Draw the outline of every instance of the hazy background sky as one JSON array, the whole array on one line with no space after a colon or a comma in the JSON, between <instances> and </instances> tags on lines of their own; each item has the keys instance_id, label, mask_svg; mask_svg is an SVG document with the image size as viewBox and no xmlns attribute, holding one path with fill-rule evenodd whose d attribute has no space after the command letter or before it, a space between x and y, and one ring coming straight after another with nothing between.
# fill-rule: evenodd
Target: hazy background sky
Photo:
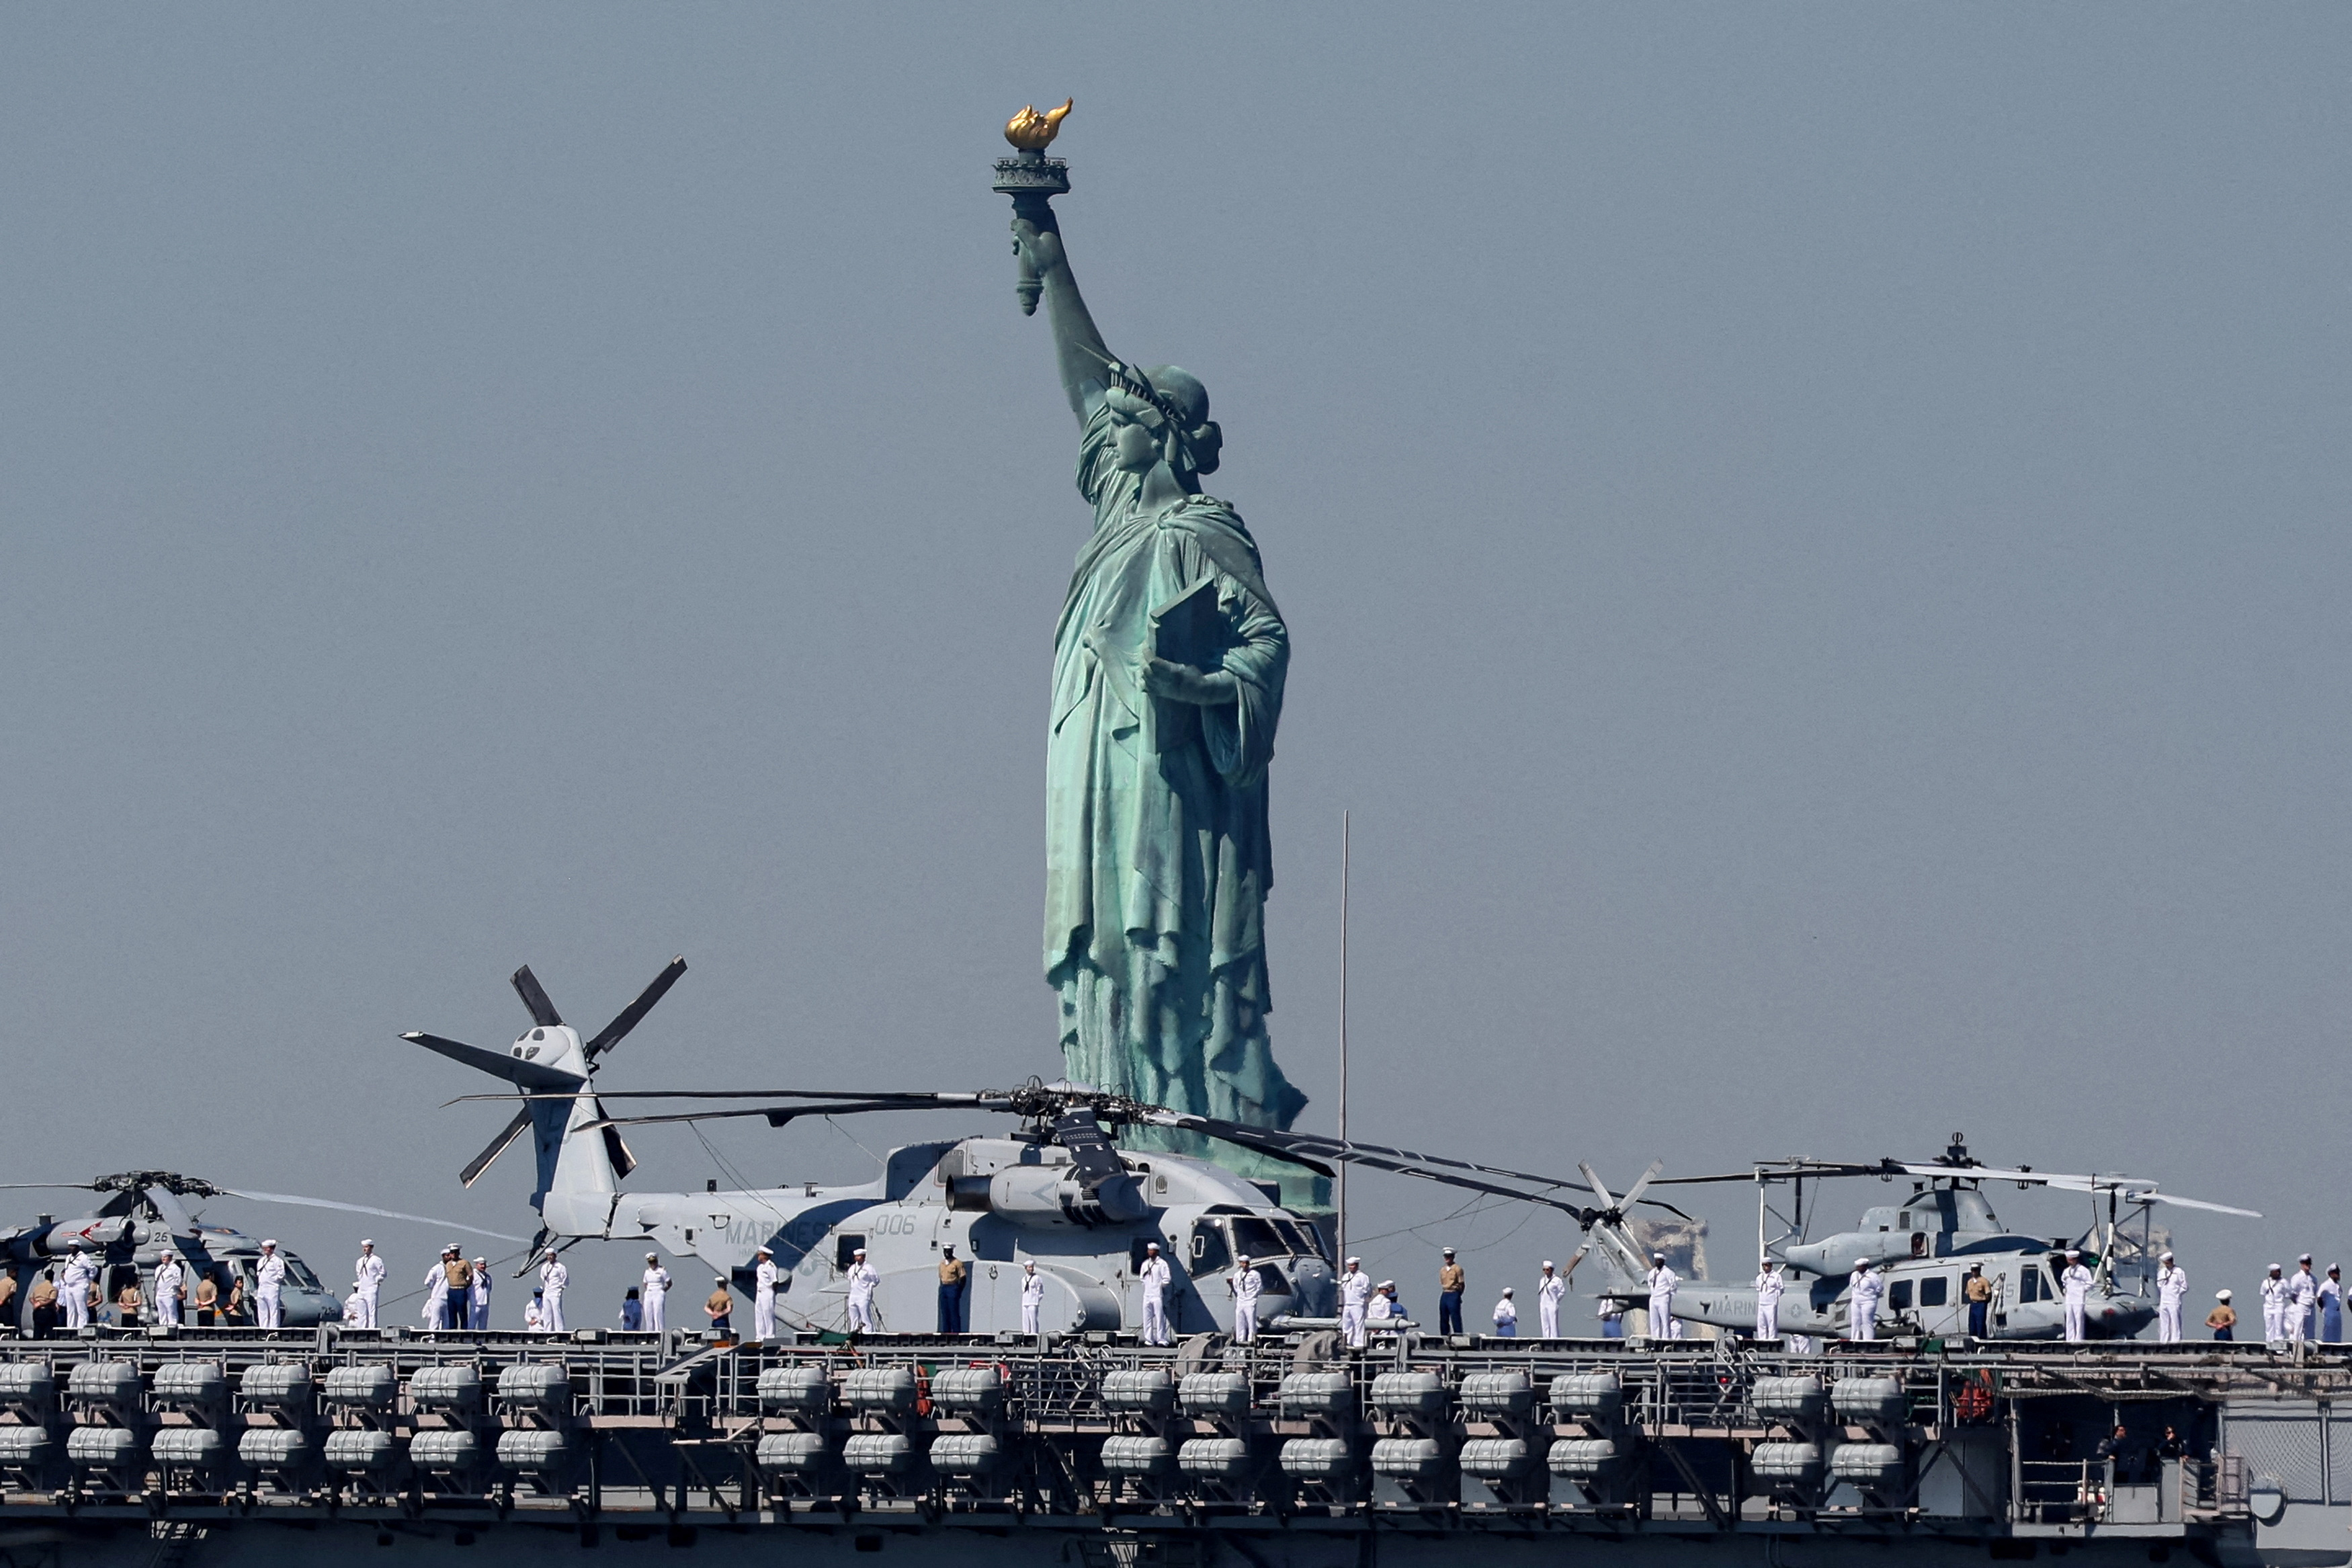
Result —
<instances>
[{"instance_id":1,"label":"hazy background sky","mask_svg":"<svg viewBox=\"0 0 2352 1568\"><path fill-rule=\"evenodd\" d=\"M1925 1156L1958 1127L1988 1159L2136 1172L2272 1217L2178 1226L2200 1293L2300 1249L2352 1255L2346 1184L2347 637L2352 13L2340 6L786 6L467 5L12 7L0 20L0 719L8 826L0 918L0 1180L161 1166L530 1231L527 1162L512 1153L470 1194L455 1178L500 1113L439 1103L490 1082L395 1039L416 1028L499 1045L525 1022L504 977L523 961L592 1029L681 951L693 971L610 1061L605 1085L994 1086L1059 1068L1040 954L1045 716L1052 622L1087 522L1045 323L1016 313L1005 200L987 188L1008 113L1074 94L1065 233L1113 350L1201 374L1228 439L1214 488L1250 519L1297 648L1275 770L1274 1040L1320 1130L1335 1113L1339 814L1353 810L1354 1131L1538 1169L1734 1169L1761 1155ZM1465 1247L1481 1296L1573 1238L1516 1211L1453 1219L1442 1191L1370 1176L1357 1197L1369 1257L1425 1312L1440 1241ZM212 1214L286 1239L338 1284L362 1228L419 1275L437 1231L221 1202ZM816 1124L709 1134L730 1169L760 1179L866 1176L851 1138ZM646 1131L636 1187L694 1187L720 1168L689 1132ZM1748 1272L1754 1211L1737 1192L1712 1207L1717 1277ZM2051 1233L2084 1223L2082 1201L2002 1194L2005 1218ZM597 1322L634 1262L573 1254ZM869 1148L959 1130L928 1116L849 1124Z\"/></svg>"}]
</instances>

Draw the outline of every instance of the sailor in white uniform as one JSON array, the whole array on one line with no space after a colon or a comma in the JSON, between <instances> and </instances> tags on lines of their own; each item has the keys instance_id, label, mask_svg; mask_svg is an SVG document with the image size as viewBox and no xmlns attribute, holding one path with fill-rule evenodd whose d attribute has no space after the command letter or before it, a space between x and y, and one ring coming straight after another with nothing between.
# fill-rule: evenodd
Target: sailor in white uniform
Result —
<instances>
[{"instance_id":1,"label":"sailor in white uniform","mask_svg":"<svg viewBox=\"0 0 2352 1568\"><path fill-rule=\"evenodd\" d=\"M1761 1341L1776 1341L1780 1337L1778 1320L1780 1302L1786 1287L1786 1279L1780 1271L1777 1260L1767 1258L1755 1280L1756 1312L1753 1338Z\"/></svg>"},{"instance_id":2,"label":"sailor in white uniform","mask_svg":"<svg viewBox=\"0 0 2352 1568\"><path fill-rule=\"evenodd\" d=\"M1020 1293L1021 1333L1034 1337L1041 1333L1042 1304L1045 1288L1045 1279L1038 1273L1034 1260L1024 1260Z\"/></svg>"},{"instance_id":3,"label":"sailor in white uniform","mask_svg":"<svg viewBox=\"0 0 2352 1568\"><path fill-rule=\"evenodd\" d=\"M1542 1273L1538 1291L1539 1328L1541 1337L1548 1340L1559 1338L1559 1310L1567 1287L1565 1280L1558 1274L1554 1261L1545 1260L1542 1265Z\"/></svg>"},{"instance_id":4,"label":"sailor in white uniform","mask_svg":"<svg viewBox=\"0 0 2352 1568\"><path fill-rule=\"evenodd\" d=\"M185 1270L176 1252L167 1251L163 1254L153 1277L157 1322L176 1326L182 1322L182 1306L185 1280Z\"/></svg>"},{"instance_id":5,"label":"sailor in white uniform","mask_svg":"<svg viewBox=\"0 0 2352 1568\"><path fill-rule=\"evenodd\" d=\"M1866 1343L1874 1340L1875 1317L1885 1283L1867 1259L1857 1260L1850 1278L1849 1339Z\"/></svg>"},{"instance_id":6,"label":"sailor in white uniform","mask_svg":"<svg viewBox=\"0 0 2352 1568\"><path fill-rule=\"evenodd\" d=\"M487 1258L478 1257L473 1260L469 1290L469 1327L476 1331L488 1331L489 1324L492 1283Z\"/></svg>"},{"instance_id":7,"label":"sailor in white uniform","mask_svg":"<svg viewBox=\"0 0 2352 1568\"><path fill-rule=\"evenodd\" d=\"M1495 1334L1499 1337L1517 1337L1517 1312L1515 1301L1515 1289L1506 1285L1493 1312Z\"/></svg>"},{"instance_id":8,"label":"sailor in white uniform","mask_svg":"<svg viewBox=\"0 0 2352 1568\"><path fill-rule=\"evenodd\" d=\"M424 1324L427 1330L438 1330L446 1327L446 1310L449 1289L446 1268L449 1256L449 1249L445 1249L439 1260L430 1267L425 1283L426 1295L422 1315Z\"/></svg>"},{"instance_id":9,"label":"sailor in white uniform","mask_svg":"<svg viewBox=\"0 0 2352 1568\"><path fill-rule=\"evenodd\" d=\"M1159 1243L1147 1243L1146 1258L1137 1274L1140 1291L1142 1323L1142 1343L1148 1345L1168 1345L1170 1341L1166 1298L1171 1277L1169 1264L1161 1255Z\"/></svg>"},{"instance_id":10,"label":"sailor in white uniform","mask_svg":"<svg viewBox=\"0 0 2352 1568\"><path fill-rule=\"evenodd\" d=\"M1652 1339L1671 1340L1681 1337L1679 1322L1674 1317L1672 1309L1679 1277L1667 1264L1664 1252L1653 1252L1653 1266L1645 1278L1649 1291L1648 1309L1649 1334Z\"/></svg>"},{"instance_id":11,"label":"sailor in white uniform","mask_svg":"<svg viewBox=\"0 0 2352 1568\"><path fill-rule=\"evenodd\" d=\"M1237 1343L1251 1343L1256 1335L1258 1301L1263 1290L1263 1281L1256 1266L1244 1256L1231 1276L1229 1281L1234 1299L1234 1339Z\"/></svg>"},{"instance_id":12,"label":"sailor in white uniform","mask_svg":"<svg viewBox=\"0 0 2352 1568\"><path fill-rule=\"evenodd\" d=\"M387 1264L375 1251L372 1239L363 1239L354 1268L354 1299L357 1304L356 1327L377 1328L381 1285L387 1273Z\"/></svg>"},{"instance_id":13,"label":"sailor in white uniform","mask_svg":"<svg viewBox=\"0 0 2352 1568\"><path fill-rule=\"evenodd\" d=\"M2287 1339L2299 1348L2310 1336L2319 1295L2318 1281L2313 1270L2312 1254L2305 1253L2300 1255L2298 1270L2287 1280L2289 1305L2286 1315Z\"/></svg>"},{"instance_id":14,"label":"sailor in white uniform","mask_svg":"<svg viewBox=\"0 0 2352 1568\"><path fill-rule=\"evenodd\" d=\"M2182 1311L2189 1281L2185 1271L2176 1265L2173 1252L2167 1250L2161 1254L2161 1266L2158 1278L2158 1339L2160 1343L2179 1343L2182 1337Z\"/></svg>"},{"instance_id":15,"label":"sailor in white uniform","mask_svg":"<svg viewBox=\"0 0 2352 1568\"><path fill-rule=\"evenodd\" d=\"M2086 1316L2087 1296L2095 1281L2094 1273L2081 1263L2079 1249L2068 1249L2064 1254L2068 1264L2059 1277L2064 1305L2065 1339L2071 1343L2083 1343L2086 1338Z\"/></svg>"},{"instance_id":16,"label":"sailor in white uniform","mask_svg":"<svg viewBox=\"0 0 2352 1568\"><path fill-rule=\"evenodd\" d=\"M757 1250L754 1272L754 1338L763 1343L775 1337L775 1293L781 1272L775 1263L772 1249L763 1246Z\"/></svg>"},{"instance_id":17,"label":"sailor in white uniform","mask_svg":"<svg viewBox=\"0 0 2352 1568\"><path fill-rule=\"evenodd\" d=\"M873 1297L880 1274L866 1260L866 1252L863 1248L855 1250L852 1267L846 1271L848 1324L850 1332L877 1332L877 1326L875 1319Z\"/></svg>"},{"instance_id":18,"label":"sailor in white uniform","mask_svg":"<svg viewBox=\"0 0 2352 1568\"><path fill-rule=\"evenodd\" d=\"M641 1298L645 1329L648 1332L662 1332L666 1329L665 1304L667 1291L672 1282L672 1275L660 1265L657 1253L649 1252L646 1256L647 1266L641 1278Z\"/></svg>"},{"instance_id":19,"label":"sailor in white uniform","mask_svg":"<svg viewBox=\"0 0 2352 1568\"><path fill-rule=\"evenodd\" d=\"M568 1285L568 1267L553 1255L549 1255L540 1269L542 1331L552 1333L567 1333L562 1308L563 1294Z\"/></svg>"},{"instance_id":20,"label":"sailor in white uniform","mask_svg":"<svg viewBox=\"0 0 2352 1568\"><path fill-rule=\"evenodd\" d=\"M278 1253L275 1239L264 1239L256 1270L257 1325L267 1330L282 1327L282 1290L287 1272L286 1261Z\"/></svg>"},{"instance_id":21,"label":"sailor in white uniform","mask_svg":"<svg viewBox=\"0 0 2352 1568\"><path fill-rule=\"evenodd\" d=\"M2285 1338L2285 1318L2289 1298L2289 1287L2284 1278L2282 1265L2272 1264L2260 1286L2265 1342L2281 1343Z\"/></svg>"},{"instance_id":22,"label":"sailor in white uniform","mask_svg":"<svg viewBox=\"0 0 2352 1568\"><path fill-rule=\"evenodd\" d=\"M1360 1257L1346 1260L1346 1270L1339 1281L1340 1326L1347 1343L1353 1348L1363 1348L1366 1343L1366 1314L1373 1282L1361 1270Z\"/></svg>"}]
</instances>

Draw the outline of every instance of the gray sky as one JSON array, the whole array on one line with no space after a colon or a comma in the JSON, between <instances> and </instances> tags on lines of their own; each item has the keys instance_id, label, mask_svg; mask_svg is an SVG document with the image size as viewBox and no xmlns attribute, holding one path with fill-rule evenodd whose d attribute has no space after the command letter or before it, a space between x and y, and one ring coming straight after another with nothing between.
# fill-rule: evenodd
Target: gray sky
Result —
<instances>
[{"instance_id":1,"label":"gray sky","mask_svg":"<svg viewBox=\"0 0 2352 1568\"><path fill-rule=\"evenodd\" d=\"M0 754L11 821L0 915L8 1180L152 1166L530 1229L520 1158L464 1194L455 1174L500 1117L438 1103L488 1082L395 1040L415 1027L497 1044L524 1019L503 977L524 960L592 1028L680 951L694 971L612 1061L606 1085L982 1086L1055 1071L1053 996L1039 977L1044 716L1053 617L1087 523L1045 324L1014 309L1005 201L987 189L1006 114L1074 94L1065 233L1113 350L1201 374L1228 437L1215 487L1251 520L1297 646L1275 779L1274 1040L1322 1129L1335 1110L1339 817L1353 810L1355 1131L1537 1167L1726 1169L1763 1155L1921 1155L1960 1127L1987 1158L2137 1172L2273 1218L2179 1226L2201 1290L2298 1249L2352 1254L2338 1179L2347 928L2347 68L2342 7L464 7L11 8L0 31ZM1424 1312L1440 1239L1465 1247L1481 1291L1573 1241L1516 1213L1465 1218L1363 1248ZM848 1139L815 1126L710 1134L733 1168L758 1178L863 1176ZM355 1225L222 1204L342 1279ZM1359 1235L1426 1225L1455 1206L1424 1186L1365 1179ZM689 1133L649 1131L639 1186L695 1186L716 1167ZM1716 1206L1717 1275L1742 1273L1752 1210ZM2076 1205L2007 1193L2013 1224L2071 1229ZM374 1225L398 1270L420 1271L436 1233ZM940 1117L854 1124L868 1146L954 1132ZM616 1295L623 1248L583 1277Z\"/></svg>"}]
</instances>

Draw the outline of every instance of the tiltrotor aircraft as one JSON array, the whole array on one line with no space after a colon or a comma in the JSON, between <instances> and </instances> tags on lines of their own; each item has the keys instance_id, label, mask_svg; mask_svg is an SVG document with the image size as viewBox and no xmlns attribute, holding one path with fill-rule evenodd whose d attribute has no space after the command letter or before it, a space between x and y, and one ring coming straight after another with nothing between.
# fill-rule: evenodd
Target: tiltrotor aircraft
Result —
<instances>
[{"instance_id":1,"label":"tiltrotor aircraft","mask_svg":"<svg viewBox=\"0 0 2352 1568\"><path fill-rule=\"evenodd\" d=\"M1727 1176L1669 1178L1659 1186L1753 1181L1759 1188L1759 1237L1768 1229L1769 1187L1780 1183L1798 1184L1798 1213L1765 1250L1781 1260L1791 1276L1779 1311L1782 1333L1836 1337L1847 1333L1851 1270L1864 1259L1879 1268L1885 1285L1876 1325L1879 1334L1965 1334L1969 1318L1961 1281L1970 1265L1980 1264L1994 1291L1986 1326L1994 1339L2054 1339L2063 1335L2064 1307L2057 1281L2068 1247L2077 1248L2098 1276L2086 1312L2086 1332L2095 1339L2129 1339L2155 1321L2156 1306L2147 1291L2148 1248L2127 1234L2133 1218L2146 1224L2154 1205L2164 1204L2257 1218L2255 1211L2159 1193L2154 1181L2126 1176L2062 1174L1990 1167L1975 1159L1958 1134L1936 1160L1845 1163L1788 1159ZM2075 1239L2036 1237L2006 1229L1982 1189L1997 1180L2105 1197L2106 1216ZM1914 1190L1901 1204L1865 1209L1859 1228L1818 1240L1803 1240L1801 1183L1855 1176L1912 1179ZM1675 1318L1745 1332L1755 1324L1753 1286L1685 1282L1675 1291ZM1630 1303L1646 1299L1636 1281L1647 1262L1621 1238L1611 1237L1617 1282L1608 1293ZM2119 1260L2137 1264L2137 1290L2126 1293L2117 1279Z\"/></svg>"},{"instance_id":2,"label":"tiltrotor aircraft","mask_svg":"<svg viewBox=\"0 0 2352 1568\"><path fill-rule=\"evenodd\" d=\"M402 1038L516 1084L523 1108L460 1176L470 1185L526 1127L532 1132L538 1165L531 1201L543 1221L533 1256L585 1239L646 1239L667 1253L693 1255L745 1288L761 1246L787 1275L777 1300L781 1324L824 1331L845 1326L845 1272L860 1247L881 1277L875 1297L886 1330L929 1333L936 1325L938 1267L949 1246L973 1269L966 1320L974 1333L1018 1328L1022 1263L1032 1260L1047 1281L1040 1324L1046 1333L1117 1329L1140 1321L1136 1270L1153 1240L1171 1263L1171 1328L1179 1334L1232 1326L1233 1302L1225 1278L1239 1259L1256 1265L1263 1285L1259 1318L1328 1316L1336 1308L1334 1264L1318 1230L1259 1186L1202 1157L1115 1148L1110 1134L1128 1124L1181 1129L1262 1151L1325 1175L1340 1160L1553 1207L1591 1228L1622 1218L1619 1206L1586 1207L1559 1196L1580 1184L1365 1145L1209 1120L1066 1083L968 1092L763 1091L602 1092L593 1086L600 1058L635 1025L686 967L677 959L614 1022L586 1041L561 1018L527 967L512 977L533 1021L503 1053L420 1032ZM912 1144L890 1149L875 1181L853 1186L800 1185L750 1190L639 1194L619 1187L634 1164L617 1132L620 1126L755 1116L779 1127L802 1115L916 1110L983 1110L1018 1119L1012 1134ZM599 1098L733 1101L734 1105L634 1117L609 1117Z\"/></svg>"},{"instance_id":3,"label":"tiltrotor aircraft","mask_svg":"<svg viewBox=\"0 0 2352 1568\"><path fill-rule=\"evenodd\" d=\"M153 1302L152 1275L167 1249L181 1257L191 1302L200 1280L211 1279L225 1310L239 1282L248 1324L261 1243L233 1228L201 1222L183 1200L220 1197L341 1210L458 1229L507 1241L517 1238L381 1208L317 1198L224 1186L167 1171L137 1171L108 1176L89 1183L6 1183L0 1190L92 1190L110 1195L89 1214L62 1220L41 1214L31 1224L0 1228L0 1271L16 1281L6 1316L13 1326L32 1327L32 1285L42 1271L62 1266L79 1241L99 1265L100 1301L113 1304L126 1286L136 1284L145 1302ZM290 1327L340 1320L343 1303L303 1260L281 1246L289 1273L281 1292L284 1323Z\"/></svg>"}]
</instances>

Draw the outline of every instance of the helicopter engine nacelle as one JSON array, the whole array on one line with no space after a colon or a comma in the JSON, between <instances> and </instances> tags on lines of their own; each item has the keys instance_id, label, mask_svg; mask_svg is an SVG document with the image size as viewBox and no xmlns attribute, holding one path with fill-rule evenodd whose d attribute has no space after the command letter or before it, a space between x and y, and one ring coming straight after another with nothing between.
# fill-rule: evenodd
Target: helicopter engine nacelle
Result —
<instances>
[{"instance_id":1,"label":"helicopter engine nacelle","mask_svg":"<svg viewBox=\"0 0 2352 1568\"><path fill-rule=\"evenodd\" d=\"M1819 1276L1849 1273L1858 1259L1867 1259L1875 1265L1937 1254L1938 1238L1927 1232L1891 1230L1845 1233L1816 1242L1795 1245L1778 1249L1778 1254L1789 1267Z\"/></svg>"},{"instance_id":2,"label":"helicopter engine nacelle","mask_svg":"<svg viewBox=\"0 0 2352 1568\"><path fill-rule=\"evenodd\" d=\"M127 1218L115 1217L107 1218L69 1220L53 1226L37 1238L34 1249L37 1256L63 1256L70 1253L77 1239L86 1241L93 1250L104 1250L127 1239L131 1233L131 1223Z\"/></svg>"},{"instance_id":3,"label":"helicopter engine nacelle","mask_svg":"<svg viewBox=\"0 0 2352 1568\"><path fill-rule=\"evenodd\" d=\"M989 1211L1012 1223L1030 1226L1122 1224L1139 1220L1150 1213L1138 1180L1130 1174L1104 1180L1090 1195L1082 1183L1069 1176L1067 1166L1021 1166L1000 1170L985 1179Z\"/></svg>"}]
</instances>

